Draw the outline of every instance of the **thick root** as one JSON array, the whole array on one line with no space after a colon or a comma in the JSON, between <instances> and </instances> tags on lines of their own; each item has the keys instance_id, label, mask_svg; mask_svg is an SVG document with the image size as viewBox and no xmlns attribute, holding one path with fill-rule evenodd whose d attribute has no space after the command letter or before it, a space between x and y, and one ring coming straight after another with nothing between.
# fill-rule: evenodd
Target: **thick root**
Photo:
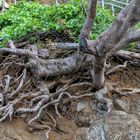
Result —
<instances>
[{"instance_id":1,"label":"thick root","mask_svg":"<svg viewBox=\"0 0 140 140\"><path fill-rule=\"evenodd\" d=\"M79 100L86 97L95 97L99 103L98 109L102 111L109 112L111 111L113 105L112 101L104 96L106 94L110 92L113 93L118 93L121 95L130 95L140 93L139 89L134 89L134 91L131 89L116 89L112 86L104 85L106 86L97 91L96 92L93 85L90 72L91 68L87 67L82 67L90 63L91 64L92 59L87 60L83 54L78 52L64 58L58 58L48 59L48 55L42 54L47 50L42 50L38 49L35 45L30 46L30 49L17 49L12 42L9 44L10 48L4 48L0 49L0 53L9 53L13 54L9 56L1 63L2 67L1 70L5 71L5 75L1 82L0 105L0 123L8 118L12 119L12 117L18 116L22 117L27 116L25 119L29 127L32 127L32 129L49 129L46 133L46 139L48 139L48 134L52 128L57 128L57 122L55 118L51 111L50 113L50 108L53 109L53 113L59 117L62 117L60 105L62 100L66 98L70 101L75 100ZM108 75L117 71L121 68L125 68L127 64L127 61L124 65L118 66L107 72ZM42 125L42 120L44 116L48 119L54 124L52 125ZM8 69L12 66L17 66L18 68L16 73L8 73ZM97 66L97 71L103 68L101 66ZM100 80L96 74L96 79ZM102 75L104 75L104 71L102 71ZM12 55L18 55L16 57ZM13 61L11 63L11 57Z\"/></svg>"},{"instance_id":2,"label":"thick root","mask_svg":"<svg viewBox=\"0 0 140 140\"><path fill-rule=\"evenodd\" d=\"M97 101L100 101L98 102L102 104L99 106L100 111L101 110L109 112L107 113L111 112L112 106L113 108L113 104L112 101L109 99L104 97L104 94L107 94L108 91L107 91L106 87L103 88L95 92L95 99L96 97Z\"/></svg>"},{"instance_id":3,"label":"thick root","mask_svg":"<svg viewBox=\"0 0 140 140\"><path fill-rule=\"evenodd\" d=\"M24 83L26 79L27 70L28 69L24 68L23 73L23 75L18 86L16 90L11 93L10 98L13 98L13 96L16 96L19 92L23 86Z\"/></svg>"},{"instance_id":4,"label":"thick root","mask_svg":"<svg viewBox=\"0 0 140 140\"><path fill-rule=\"evenodd\" d=\"M132 89L134 88L129 88L115 89L113 87L112 92L120 96L130 96L135 94L139 94L140 93L140 89L136 88Z\"/></svg>"},{"instance_id":5,"label":"thick root","mask_svg":"<svg viewBox=\"0 0 140 140\"><path fill-rule=\"evenodd\" d=\"M2 119L1 117L0 122L4 121L7 117L9 117L11 122L13 116L14 110L12 101L11 103L10 101L7 105L1 108L0 107L0 112L4 112L2 114Z\"/></svg>"},{"instance_id":6,"label":"thick root","mask_svg":"<svg viewBox=\"0 0 140 140\"><path fill-rule=\"evenodd\" d=\"M123 71L125 68L126 70L127 65L129 62L130 61L126 61L123 65L118 65L114 67L106 72L106 75L108 75L112 74L116 72Z\"/></svg>"}]
</instances>

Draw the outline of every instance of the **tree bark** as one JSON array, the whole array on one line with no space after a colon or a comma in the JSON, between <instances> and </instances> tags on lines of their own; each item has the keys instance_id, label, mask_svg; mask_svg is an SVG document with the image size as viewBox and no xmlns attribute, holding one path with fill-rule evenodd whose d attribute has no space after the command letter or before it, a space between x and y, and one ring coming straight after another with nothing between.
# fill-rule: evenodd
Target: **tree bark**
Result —
<instances>
[{"instance_id":1,"label":"tree bark","mask_svg":"<svg viewBox=\"0 0 140 140\"><path fill-rule=\"evenodd\" d=\"M104 73L105 70L104 69L106 61L108 57L106 56L110 56L126 45L130 42L131 42L139 40L139 30L136 32L134 37L130 36L129 32L132 27L140 21L140 1L138 0L133 0L128 6L121 11L112 25L112 26L103 33L94 41L89 40L85 39L86 43L84 43L87 47L88 45L88 49L93 52L94 56L93 65L94 66L91 72L92 73L93 83L96 89L99 89L103 87L105 82ZM95 8L91 8L95 6L95 5L94 1L89 1L89 5L88 14L84 25L81 34L81 36L86 38L90 35L89 34L92 27L93 19L88 17L93 17L93 9L97 9ZM118 44L117 46L115 45Z\"/></svg>"},{"instance_id":2,"label":"tree bark","mask_svg":"<svg viewBox=\"0 0 140 140\"><path fill-rule=\"evenodd\" d=\"M87 38L88 39L92 28L93 22L96 16L96 10L97 0L89 0L88 5L88 9L87 16L85 22L81 31L80 38Z\"/></svg>"},{"instance_id":3,"label":"tree bark","mask_svg":"<svg viewBox=\"0 0 140 140\"><path fill-rule=\"evenodd\" d=\"M95 57L94 61L93 62L93 70L92 68L91 73L93 80L93 85L96 90L98 90L104 87L105 85L105 66L106 60L104 56L102 57Z\"/></svg>"}]
</instances>

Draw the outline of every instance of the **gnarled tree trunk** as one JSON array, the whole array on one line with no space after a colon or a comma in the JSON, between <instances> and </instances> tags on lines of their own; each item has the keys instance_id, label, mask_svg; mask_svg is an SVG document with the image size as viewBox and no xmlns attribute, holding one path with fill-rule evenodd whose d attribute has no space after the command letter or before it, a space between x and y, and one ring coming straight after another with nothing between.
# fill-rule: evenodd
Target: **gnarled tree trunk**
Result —
<instances>
[{"instance_id":1,"label":"gnarled tree trunk","mask_svg":"<svg viewBox=\"0 0 140 140\"><path fill-rule=\"evenodd\" d=\"M135 36L132 40L132 36L130 37L131 32L130 32L132 27L137 23L140 21L140 1L138 0L133 0L128 6L121 11L112 25L112 26L103 33L94 41L88 40L84 40L88 42L86 42L84 47L88 47L95 55L95 56L93 62L93 71L92 69L93 82L96 89L99 89L103 87L105 82L105 80L104 76L106 60L107 60L108 56L112 56L111 55L124 47L130 42L140 39L140 33L139 35L135 33ZM90 5L95 5L95 2L96 1L93 0L89 1L90 7L89 5L89 7L90 9L87 16L87 20L86 20L81 33L81 37L88 37L88 35L84 35L90 32L92 25L91 27L91 23L93 23L93 18L91 18L89 20L90 15L95 15L95 9L94 10L92 9L97 7L93 6ZM85 27L89 27L90 28L83 28ZM90 12L94 12L94 14L92 13ZM96 54L95 54L95 50L96 50ZM139 33L138 29L137 32Z\"/></svg>"}]
</instances>

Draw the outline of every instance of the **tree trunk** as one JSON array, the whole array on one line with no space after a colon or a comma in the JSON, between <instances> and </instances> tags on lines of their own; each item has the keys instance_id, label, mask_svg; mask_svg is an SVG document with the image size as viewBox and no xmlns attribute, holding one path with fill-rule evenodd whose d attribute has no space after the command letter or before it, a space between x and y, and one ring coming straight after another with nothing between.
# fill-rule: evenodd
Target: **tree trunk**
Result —
<instances>
[{"instance_id":1,"label":"tree trunk","mask_svg":"<svg viewBox=\"0 0 140 140\"><path fill-rule=\"evenodd\" d=\"M94 86L96 90L98 90L104 87L105 83L105 75L104 77L105 69L105 65L106 61L105 57L95 57L95 60L93 62L93 70L92 68L91 73L93 80L93 86Z\"/></svg>"},{"instance_id":2,"label":"tree trunk","mask_svg":"<svg viewBox=\"0 0 140 140\"><path fill-rule=\"evenodd\" d=\"M80 38L87 38L88 39L92 28L93 22L96 16L96 10L97 0L89 0L88 7L88 12L85 22L81 31Z\"/></svg>"}]
</instances>

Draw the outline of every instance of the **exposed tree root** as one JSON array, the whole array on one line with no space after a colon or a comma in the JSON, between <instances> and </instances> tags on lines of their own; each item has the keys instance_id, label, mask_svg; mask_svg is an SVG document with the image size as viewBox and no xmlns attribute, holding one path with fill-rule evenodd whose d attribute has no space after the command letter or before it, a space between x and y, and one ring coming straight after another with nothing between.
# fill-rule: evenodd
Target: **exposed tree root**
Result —
<instances>
[{"instance_id":1,"label":"exposed tree root","mask_svg":"<svg viewBox=\"0 0 140 140\"><path fill-rule=\"evenodd\" d=\"M103 88L95 92L95 97L97 100L97 102L98 100L100 104L101 103L99 107L100 110L104 110L105 111L110 112L113 106L113 104L111 100L107 98L104 97L104 94L108 94L107 93L106 87Z\"/></svg>"},{"instance_id":2,"label":"exposed tree root","mask_svg":"<svg viewBox=\"0 0 140 140\"><path fill-rule=\"evenodd\" d=\"M38 51L35 45L30 46L31 50L27 49L16 49L15 47L9 48L4 48L0 49L0 52L1 54L6 53L10 53L14 55L23 56L27 57L29 59L28 63L24 64L21 64L21 65L31 69L32 73L36 76L42 77L57 76L61 75L68 74L76 70L78 66L81 66L81 61L82 63L84 59L82 55L80 54L74 54L73 56L67 57L63 59L59 59L55 60L51 59L46 61L44 59L40 59L39 56Z\"/></svg>"},{"instance_id":3,"label":"exposed tree root","mask_svg":"<svg viewBox=\"0 0 140 140\"><path fill-rule=\"evenodd\" d=\"M27 70L28 69L24 68L23 73L23 75L18 86L16 90L11 93L10 98L13 98L14 95L15 97L23 86L24 83L26 79Z\"/></svg>"},{"instance_id":4,"label":"exposed tree root","mask_svg":"<svg viewBox=\"0 0 140 140\"><path fill-rule=\"evenodd\" d=\"M0 122L4 121L7 117L9 117L11 122L14 111L13 104L14 103L10 102L5 106L0 108L0 110L2 113L2 119L1 117Z\"/></svg>"},{"instance_id":5,"label":"exposed tree root","mask_svg":"<svg viewBox=\"0 0 140 140\"><path fill-rule=\"evenodd\" d=\"M36 45L31 45L29 49L17 49L12 42L9 44L10 48L4 48L0 49L0 53L8 53L12 54L3 59L1 70L5 71L5 75L2 79L1 83L0 102L0 123L8 118L10 118L11 121L13 117L18 116L23 117L25 113L28 119L26 120L28 125L32 130L37 129L49 129L46 133L46 139L48 138L48 134L52 128L57 128L57 121L56 121L53 113L59 117L62 117L61 110L60 106L63 99L67 98L71 101L76 100L87 97L95 97L99 103L98 109L102 111L109 112L111 111L113 104L111 99L107 98L108 93L117 93L122 96L123 95L130 95L139 93L139 89L134 89L134 91L131 89L115 89L111 84L105 84L105 86L98 90L94 88L91 78L90 72L92 65L89 65L93 59L86 56L81 53L75 53L70 56L69 55L63 58L55 58L49 59L47 55L43 54L44 50L37 49ZM126 67L128 62L126 61L124 65L120 65L108 71L107 74L111 74L119 70ZM48 119L54 124L50 126L42 124L42 119L44 116ZM17 72L11 73L9 74L8 70L9 68L13 69L16 67ZM27 80L30 84L29 89L26 86ZM50 113L50 108L54 111ZM11 64L11 59L13 60ZM87 66L86 68L82 66Z\"/></svg>"},{"instance_id":6,"label":"exposed tree root","mask_svg":"<svg viewBox=\"0 0 140 140\"><path fill-rule=\"evenodd\" d=\"M69 96L70 100L83 98L84 97L89 97L94 96L94 93L88 93L82 92L86 94L81 95L77 96L73 96L69 93L66 91L73 88L76 89L80 88L79 89L83 87L83 89L87 87L89 92L92 88L92 84L88 82L77 83L73 84L79 77L75 78L71 80L68 80L67 84L62 80L58 80L61 84L56 88L56 92L52 93L50 93L50 87L45 84L48 83L37 75L37 77L32 77L33 84L35 87L35 91L30 93L24 93L24 83L26 83L28 75L27 74L27 70L26 66L23 70L22 74L18 75L13 80L15 81L11 81L11 76L8 75L3 78L2 83L2 90L3 90L1 94L1 105L0 109L1 119L0 121L3 121L9 117L10 121L14 115L22 116L22 114L28 114L32 116L32 118L28 123L28 125L34 129L49 129L51 127L44 125L40 125L36 124L38 120L42 116L42 112L46 112L46 116L50 116L48 117L54 122L54 126L52 127L56 127L56 122L54 118L47 110L48 110L51 105L51 107L53 106L56 113L60 118L62 116L61 115L58 108L59 108L59 104L61 104L61 100L62 100L64 96ZM14 66L14 63L10 64ZM12 48L16 49L14 47L10 47ZM9 98L9 94L10 96L12 98ZM38 114L35 116L36 112ZM29 58L30 62L31 58ZM9 91L13 91L12 93ZM42 64L42 60L41 63L39 64ZM20 62L21 61L17 62L20 63ZM61 86L62 83L63 86ZM19 106L18 108L16 107Z\"/></svg>"},{"instance_id":7,"label":"exposed tree root","mask_svg":"<svg viewBox=\"0 0 140 140\"><path fill-rule=\"evenodd\" d=\"M58 110L58 107L59 103L56 103L55 106L55 110L57 115L61 118L62 117Z\"/></svg>"},{"instance_id":8,"label":"exposed tree root","mask_svg":"<svg viewBox=\"0 0 140 140\"><path fill-rule=\"evenodd\" d=\"M108 75L112 74L116 72L123 71L125 68L126 70L127 65L129 62L130 61L125 61L123 65L118 65L114 67L106 72L106 75Z\"/></svg>"},{"instance_id":9,"label":"exposed tree root","mask_svg":"<svg viewBox=\"0 0 140 140\"><path fill-rule=\"evenodd\" d=\"M1 108L4 104L4 97L2 93L0 93L0 106Z\"/></svg>"},{"instance_id":10,"label":"exposed tree root","mask_svg":"<svg viewBox=\"0 0 140 140\"><path fill-rule=\"evenodd\" d=\"M97 0L89 0L87 16L83 27L80 36L80 40L79 44L54 44L55 48L77 50L77 53L66 54L58 58L55 53L52 58L49 53L48 48L44 49L39 49L34 45L30 45L26 48L23 49L19 48L17 49L11 40L8 45L9 48L0 48L0 54L11 54L12 61L7 57L2 63L2 68L0 67L2 75L11 75L5 77L1 83L0 100L0 122L4 121L9 117L10 121L14 115L21 116L26 113L28 119L30 118L30 120L27 120L28 126L34 129L49 129L46 133L46 140L48 139L48 134L51 130L50 126L46 125L42 125L41 120L44 114L53 121L54 125L53 127L56 127L57 123L53 116L50 112L50 108L53 109L58 116L61 117L61 113L59 111L59 105L63 99L67 97L70 101L73 100L78 100L85 97L91 97L95 96L99 103L99 109L108 112L110 112L113 104L111 100L104 96L105 94L112 93L116 93L120 95L129 95L138 94L140 91L139 89L116 89L113 85L105 84L105 78L106 64L107 58L111 56L115 53L119 56L126 58L127 61L122 65L117 66L107 72L107 75L111 74L122 69L126 68L128 61L134 61L139 63L140 59L140 53L133 53L126 51L118 51L122 48L132 42L140 40L140 30L131 30L140 20L140 4L139 0L132 0L129 5L124 8L118 15L116 19L112 25L95 40L88 40L92 26L94 20L96 15L96 8ZM89 77L93 77L88 80L79 75L74 78L69 78L66 80L59 80L63 77L60 76L71 74L79 73L80 70L83 74L88 73ZM52 81L52 86L46 84L48 79ZM9 68L14 69L14 73L9 73ZM27 81L31 82L30 83L30 87L29 85L25 87L22 85L26 85ZM59 77L57 82L55 81L57 76ZM27 71L29 71L29 75L28 76ZM26 88L29 87L30 91ZM17 57L13 57L14 54ZM22 66L23 70L20 70ZM18 68L15 69L16 65ZM32 81L28 79L32 79Z\"/></svg>"},{"instance_id":11,"label":"exposed tree root","mask_svg":"<svg viewBox=\"0 0 140 140\"><path fill-rule=\"evenodd\" d=\"M6 94L8 92L10 84L11 77L9 75L5 75L4 77L5 83L5 87L3 93L4 94Z\"/></svg>"},{"instance_id":12,"label":"exposed tree root","mask_svg":"<svg viewBox=\"0 0 140 140\"><path fill-rule=\"evenodd\" d=\"M140 60L140 54L138 53L128 51L124 50L121 50L119 51L114 55L126 58L127 60L131 60L130 61L135 59Z\"/></svg>"},{"instance_id":13,"label":"exposed tree root","mask_svg":"<svg viewBox=\"0 0 140 140\"><path fill-rule=\"evenodd\" d=\"M112 89L112 92L120 96L130 96L135 94L139 94L140 93L140 89L136 88L132 89L134 88L124 88L120 89Z\"/></svg>"},{"instance_id":14,"label":"exposed tree root","mask_svg":"<svg viewBox=\"0 0 140 140\"><path fill-rule=\"evenodd\" d=\"M60 99L61 101L63 96L68 96L71 100L75 99L79 99L85 97L90 97L94 95L93 93L89 94L86 94L78 96L72 96L67 92L63 92L58 95L56 94L58 97L58 98L54 100L49 102L41 107L38 112L36 116L29 121L28 124L29 126L33 124L31 123L33 123L39 119L40 119L42 113L44 109L48 108L50 106L55 105L60 102Z\"/></svg>"},{"instance_id":15,"label":"exposed tree root","mask_svg":"<svg viewBox=\"0 0 140 140\"><path fill-rule=\"evenodd\" d=\"M2 86L4 89L4 91L0 93L0 106L1 108L4 104L4 97L7 92L8 92L10 84L10 79L12 78L8 75L5 75L4 77L5 85L2 85ZM3 84L4 84L4 83L3 82Z\"/></svg>"}]
</instances>

